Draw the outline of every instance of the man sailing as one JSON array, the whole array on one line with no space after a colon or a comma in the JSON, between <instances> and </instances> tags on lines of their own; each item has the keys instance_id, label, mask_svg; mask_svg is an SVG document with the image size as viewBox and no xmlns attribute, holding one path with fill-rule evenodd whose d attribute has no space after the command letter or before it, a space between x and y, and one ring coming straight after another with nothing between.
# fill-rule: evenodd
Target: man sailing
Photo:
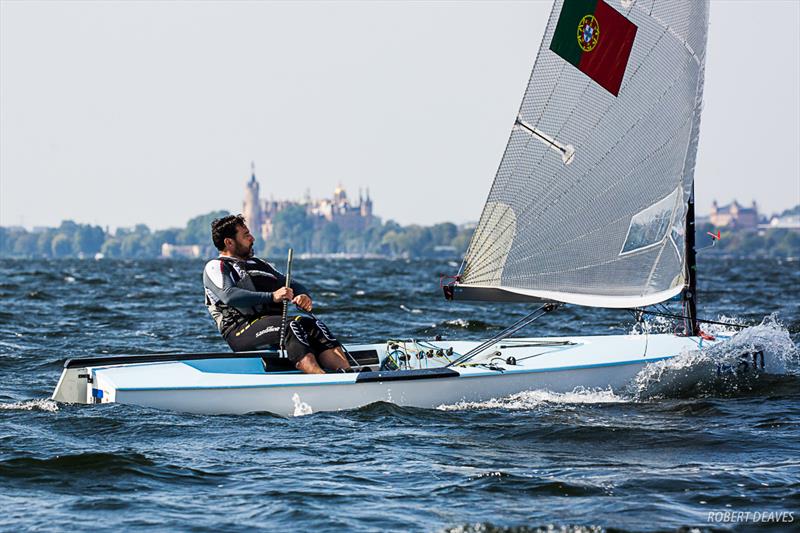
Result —
<instances>
[{"instance_id":1,"label":"man sailing","mask_svg":"<svg viewBox=\"0 0 800 533\"><path fill-rule=\"evenodd\" d=\"M293 280L290 287L285 287L285 276L253 254L254 238L246 225L242 215L231 215L211 221L212 240L220 255L206 264L203 275L206 305L224 339L234 351L259 350L276 346L280 342L283 302L291 302L304 311L311 312L313 304L306 288ZM301 372L312 374L324 373L323 368L334 371L347 371L350 367L341 345L322 322L310 317L287 317L285 335L285 346L288 357Z\"/></svg>"}]
</instances>

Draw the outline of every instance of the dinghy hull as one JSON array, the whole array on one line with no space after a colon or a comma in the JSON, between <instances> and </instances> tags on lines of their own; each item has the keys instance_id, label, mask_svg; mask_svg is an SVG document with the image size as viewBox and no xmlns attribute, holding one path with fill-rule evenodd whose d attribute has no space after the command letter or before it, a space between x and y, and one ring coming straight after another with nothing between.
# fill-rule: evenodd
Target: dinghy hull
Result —
<instances>
[{"instance_id":1,"label":"dinghy hull","mask_svg":"<svg viewBox=\"0 0 800 533\"><path fill-rule=\"evenodd\" d=\"M529 390L570 392L578 388L619 390L625 388L646 365L705 347L711 343L698 338L667 335L629 335L621 336L508 339L488 348L466 366L447 367L447 349L452 348L456 355L477 346L477 342L437 342L413 343L428 349L415 351L394 345L361 345L348 347L353 353L372 353L381 364L399 347L409 354L400 370L377 371L379 365L371 365L370 371L346 374L307 375L292 371L265 371L260 353L216 354L178 354L96 358L68 361L52 399L72 403L121 403L197 414L237 414L265 412L289 416L356 408L376 402L388 402L406 406L433 408L442 405L489 400Z\"/></svg>"},{"instance_id":2,"label":"dinghy hull","mask_svg":"<svg viewBox=\"0 0 800 533\"><path fill-rule=\"evenodd\" d=\"M269 412L284 416L295 416L320 412L352 409L378 402L386 402L404 406L431 408L463 402L477 402L502 397L529 390L546 390L554 392L570 392L578 388L619 389L624 387L647 363L635 362L608 368L586 368L540 372L523 372L504 374L494 371L489 374L474 376L468 371L457 372L455 376L431 381L422 379L364 383L334 381L326 383L222 388L196 388L117 390L114 402L199 414L243 414L253 412Z\"/></svg>"}]
</instances>

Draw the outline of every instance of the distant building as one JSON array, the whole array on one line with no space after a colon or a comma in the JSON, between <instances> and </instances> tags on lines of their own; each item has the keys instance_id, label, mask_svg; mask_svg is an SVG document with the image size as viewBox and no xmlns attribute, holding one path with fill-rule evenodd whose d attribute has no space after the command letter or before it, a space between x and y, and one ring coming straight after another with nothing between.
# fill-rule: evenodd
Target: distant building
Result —
<instances>
[{"instance_id":1,"label":"distant building","mask_svg":"<svg viewBox=\"0 0 800 533\"><path fill-rule=\"evenodd\" d=\"M769 223L759 225L759 229L769 230L770 229L788 229L796 231L800 231L800 215L785 215L783 216L773 216Z\"/></svg>"},{"instance_id":2,"label":"distant building","mask_svg":"<svg viewBox=\"0 0 800 533\"><path fill-rule=\"evenodd\" d=\"M204 251L204 247L198 245L176 245L167 243L163 243L161 249L161 257L168 258L180 257L193 258L200 258Z\"/></svg>"},{"instance_id":3,"label":"distant building","mask_svg":"<svg viewBox=\"0 0 800 533\"><path fill-rule=\"evenodd\" d=\"M375 219L373 212L373 204L367 188L366 196L359 192L358 203L351 203L344 188L340 185L335 189L332 197L318 200L312 200L308 191L302 201L280 200L269 199L263 201L260 197L260 186L256 178L254 164L251 168L251 176L246 185L242 212L252 232L266 241L274 231L273 221L276 215L283 210L291 206L302 206L310 217L319 223L329 222L337 225L343 230L357 231L367 228Z\"/></svg>"},{"instance_id":4,"label":"distant building","mask_svg":"<svg viewBox=\"0 0 800 533\"><path fill-rule=\"evenodd\" d=\"M709 216L709 221L717 228L728 227L740 229L754 229L758 227L759 220L756 202L754 200L751 207L744 207L735 200L730 204L722 206L718 205L715 199Z\"/></svg>"},{"instance_id":5,"label":"distant building","mask_svg":"<svg viewBox=\"0 0 800 533\"><path fill-rule=\"evenodd\" d=\"M359 191L359 200L357 204L351 204L343 187L339 185L334 191L332 199L324 199L307 203L307 213L335 224L344 230L357 230L364 229L369 223L373 217L372 208L372 202L367 188L366 197Z\"/></svg>"},{"instance_id":6,"label":"distant building","mask_svg":"<svg viewBox=\"0 0 800 533\"><path fill-rule=\"evenodd\" d=\"M260 195L260 187L255 175L255 170L254 163L251 163L251 177L246 186L242 213L250 228L260 228L263 224L263 213L261 208Z\"/></svg>"}]
</instances>

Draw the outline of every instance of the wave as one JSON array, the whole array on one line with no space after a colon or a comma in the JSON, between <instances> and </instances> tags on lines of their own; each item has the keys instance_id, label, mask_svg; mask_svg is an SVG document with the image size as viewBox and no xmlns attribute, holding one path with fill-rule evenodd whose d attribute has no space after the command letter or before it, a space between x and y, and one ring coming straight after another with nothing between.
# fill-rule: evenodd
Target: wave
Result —
<instances>
[{"instance_id":1,"label":"wave","mask_svg":"<svg viewBox=\"0 0 800 533\"><path fill-rule=\"evenodd\" d=\"M746 328L726 338L725 334L729 331L725 326L716 326L712 333L722 340L706 349L686 351L675 357L647 365L636 377L627 393L636 399L704 397L716 395L730 396L742 392L750 392L767 376L794 376L798 374L798 350L787 329L771 314L758 325Z\"/></svg>"},{"instance_id":2,"label":"wave","mask_svg":"<svg viewBox=\"0 0 800 533\"><path fill-rule=\"evenodd\" d=\"M703 398L711 396L728 397L743 394L782 392L795 392L800 374L800 359L797 346L793 342L789 332L774 315L769 315L759 324L734 333L728 326L718 325L712 330L721 340L705 349L687 351L675 357L646 365L637 375L628 388L622 390L578 388L569 393L558 393L545 390L534 390L478 402L462 402L440 405L437 409L446 411L491 409L532 410L547 404L590 404L640 402L669 398Z\"/></svg>"},{"instance_id":3,"label":"wave","mask_svg":"<svg viewBox=\"0 0 800 533\"><path fill-rule=\"evenodd\" d=\"M96 314L105 315L120 315L120 311L113 310L103 304L93 303L85 303L69 302L62 305L62 310L67 311L79 311L86 315Z\"/></svg>"},{"instance_id":4,"label":"wave","mask_svg":"<svg viewBox=\"0 0 800 533\"><path fill-rule=\"evenodd\" d=\"M58 411L58 404L54 401L50 399L39 399L35 400L31 400L8 403L0 403L0 410L40 411L49 412L54 412Z\"/></svg>"},{"instance_id":5,"label":"wave","mask_svg":"<svg viewBox=\"0 0 800 533\"><path fill-rule=\"evenodd\" d=\"M461 318L445 320L435 324L432 324L431 327L438 328L474 331L484 331L494 329L500 329L495 325L479 320L469 320Z\"/></svg>"},{"instance_id":6,"label":"wave","mask_svg":"<svg viewBox=\"0 0 800 533\"><path fill-rule=\"evenodd\" d=\"M496 497L505 494L512 496L522 493L529 497L547 497L551 496L560 497L600 497L608 495L608 489L601 484L596 484L552 476L542 477L535 477L498 470L493 470L470 476L464 481L460 480L455 484L438 487L435 492L435 496L451 499L457 498L461 495L474 492L491 493Z\"/></svg>"},{"instance_id":7,"label":"wave","mask_svg":"<svg viewBox=\"0 0 800 533\"><path fill-rule=\"evenodd\" d=\"M0 341L0 347L13 349L14 350L21 351L27 349L23 346L15 343L4 341ZM0 313L0 318L2 318L2 313Z\"/></svg>"},{"instance_id":8,"label":"wave","mask_svg":"<svg viewBox=\"0 0 800 533\"><path fill-rule=\"evenodd\" d=\"M416 426L424 425L429 422L434 423L441 423L447 420L451 420L455 423L463 422L459 415L450 415L439 410L434 410L427 408L403 406L384 401L378 401L357 408L344 411L320 413L320 416L342 417L367 422L371 424L378 420L383 419L395 421L405 421Z\"/></svg>"},{"instance_id":9,"label":"wave","mask_svg":"<svg viewBox=\"0 0 800 533\"><path fill-rule=\"evenodd\" d=\"M580 525L554 524L546 524L539 526L529 526L525 525L517 526L509 526L497 525L487 522L483 523L465 524L444 527L438 531L442 533L599 533L605 529L598 525L592 525L588 526ZM623 532L627 530L615 528L615 531Z\"/></svg>"},{"instance_id":10,"label":"wave","mask_svg":"<svg viewBox=\"0 0 800 533\"><path fill-rule=\"evenodd\" d=\"M129 453L88 452L69 455L59 455L45 458L29 457L16 457L0 461L0 478L19 478L27 482L36 481L47 482L64 479L65 476L81 475L91 471L93 476L113 478L128 475L159 480L187 483L211 484L226 474L210 472L195 468L159 463L140 453Z\"/></svg>"},{"instance_id":11,"label":"wave","mask_svg":"<svg viewBox=\"0 0 800 533\"><path fill-rule=\"evenodd\" d=\"M27 293L26 295L26 299L31 300L36 300L47 301L55 299L53 295L49 293L44 291L35 290Z\"/></svg>"},{"instance_id":12,"label":"wave","mask_svg":"<svg viewBox=\"0 0 800 533\"><path fill-rule=\"evenodd\" d=\"M611 389L598 389L578 388L571 392L565 393L557 393L544 390L536 390L520 392L506 397L492 399L480 402L460 402L453 404L444 404L437 407L437 409L447 411L485 409L531 410L546 404L583 404L616 403L625 402L630 400L616 394Z\"/></svg>"}]
</instances>

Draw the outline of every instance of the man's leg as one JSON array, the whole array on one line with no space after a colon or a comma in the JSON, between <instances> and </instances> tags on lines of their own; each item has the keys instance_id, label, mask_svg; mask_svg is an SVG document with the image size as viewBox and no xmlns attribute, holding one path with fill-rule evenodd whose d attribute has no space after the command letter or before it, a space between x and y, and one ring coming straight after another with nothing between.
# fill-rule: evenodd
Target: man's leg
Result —
<instances>
[{"instance_id":1,"label":"man's leg","mask_svg":"<svg viewBox=\"0 0 800 533\"><path fill-rule=\"evenodd\" d=\"M280 326L282 322L282 318L278 316L266 316L244 325L229 335L226 339L234 351L258 350L277 345L280 339ZM287 352L290 361L294 363L296 368L304 373L315 374L325 373L319 365L315 356L311 351L304 331L296 328L287 328L285 340ZM299 339L296 334L300 335Z\"/></svg>"},{"instance_id":2,"label":"man's leg","mask_svg":"<svg viewBox=\"0 0 800 533\"><path fill-rule=\"evenodd\" d=\"M332 370L350 369L350 366L341 346L336 346L335 348L323 350L319 355L319 361L321 365Z\"/></svg>"},{"instance_id":3,"label":"man's leg","mask_svg":"<svg viewBox=\"0 0 800 533\"><path fill-rule=\"evenodd\" d=\"M324 374L325 372L319 365L316 358L313 353L308 353L303 357L295 364L296 368L307 374Z\"/></svg>"},{"instance_id":4,"label":"man's leg","mask_svg":"<svg viewBox=\"0 0 800 533\"><path fill-rule=\"evenodd\" d=\"M330 370L345 370L350 368L350 365L342 347L323 322L307 317L302 317L298 322L306 333L308 342L314 352L319 354L317 358L320 366Z\"/></svg>"},{"instance_id":5,"label":"man's leg","mask_svg":"<svg viewBox=\"0 0 800 533\"><path fill-rule=\"evenodd\" d=\"M267 349L279 343L281 318L277 316L265 316L251 322L243 324L233 331L229 333L225 339L234 351L246 351Z\"/></svg>"}]
</instances>

